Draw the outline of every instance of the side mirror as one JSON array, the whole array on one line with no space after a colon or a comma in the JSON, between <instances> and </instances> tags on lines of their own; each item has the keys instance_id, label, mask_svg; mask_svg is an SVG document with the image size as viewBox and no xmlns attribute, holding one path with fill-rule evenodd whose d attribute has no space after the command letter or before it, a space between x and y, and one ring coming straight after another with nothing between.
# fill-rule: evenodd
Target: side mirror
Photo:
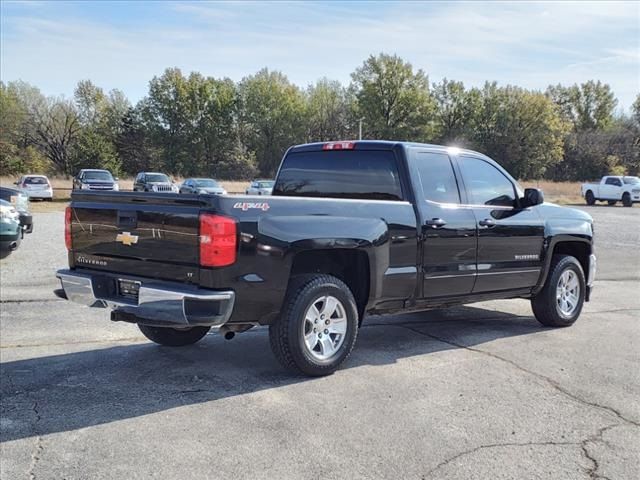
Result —
<instances>
[{"instance_id":1,"label":"side mirror","mask_svg":"<svg viewBox=\"0 0 640 480\"><path fill-rule=\"evenodd\" d=\"M529 207L539 205L544 203L544 196L542 190L535 188L526 188L524 194L522 201L523 207Z\"/></svg>"}]
</instances>

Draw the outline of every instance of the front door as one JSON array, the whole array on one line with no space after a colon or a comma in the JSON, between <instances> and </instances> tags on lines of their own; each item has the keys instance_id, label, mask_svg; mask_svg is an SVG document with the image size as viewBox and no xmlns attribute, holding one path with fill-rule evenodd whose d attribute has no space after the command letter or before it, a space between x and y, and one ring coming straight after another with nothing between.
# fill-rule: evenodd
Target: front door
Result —
<instances>
[{"instance_id":1,"label":"front door","mask_svg":"<svg viewBox=\"0 0 640 480\"><path fill-rule=\"evenodd\" d=\"M461 199L457 180L449 157L446 153L423 151L416 149L411 156L411 175L422 225L422 258L423 298L436 298L470 294L474 285L476 265L476 222L472 211L461 207Z\"/></svg>"},{"instance_id":2,"label":"front door","mask_svg":"<svg viewBox=\"0 0 640 480\"><path fill-rule=\"evenodd\" d=\"M474 213L478 229L477 276L473 289L473 293L520 289L532 287L537 283L542 267L542 252L544 237L544 224L536 207L520 208L516 187L512 180L494 165L480 158L462 155L457 160L460 167L470 206Z\"/></svg>"}]
</instances>

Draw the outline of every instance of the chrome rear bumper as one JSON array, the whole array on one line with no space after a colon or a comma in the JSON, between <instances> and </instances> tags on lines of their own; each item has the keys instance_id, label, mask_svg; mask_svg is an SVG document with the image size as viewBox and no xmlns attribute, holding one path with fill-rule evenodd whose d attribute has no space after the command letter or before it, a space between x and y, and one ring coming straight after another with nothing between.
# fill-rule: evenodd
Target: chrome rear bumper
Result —
<instances>
[{"instance_id":1,"label":"chrome rear bumper","mask_svg":"<svg viewBox=\"0 0 640 480\"><path fill-rule=\"evenodd\" d=\"M154 280L101 275L97 276L64 269L57 272L56 276L60 279L64 295L69 300L89 307L110 308L114 310L114 319L134 322L148 325L181 327L200 326L220 327L230 319L233 309L236 294L232 291L216 291L165 282L158 282ZM114 289L104 288L105 281L117 283L118 279L139 282L138 299L128 298L108 293Z\"/></svg>"}]
</instances>

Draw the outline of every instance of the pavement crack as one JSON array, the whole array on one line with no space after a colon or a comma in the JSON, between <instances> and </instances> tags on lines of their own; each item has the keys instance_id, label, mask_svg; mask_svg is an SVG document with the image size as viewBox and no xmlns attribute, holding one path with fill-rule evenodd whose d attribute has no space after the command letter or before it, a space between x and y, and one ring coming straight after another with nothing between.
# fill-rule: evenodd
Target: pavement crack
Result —
<instances>
[{"instance_id":1,"label":"pavement crack","mask_svg":"<svg viewBox=\"0 0 640 480\"><path fill-rule=\"evenodd\" d=\"M545 442L510 442L500 443L484 444L458 453L448 458L436 465L436 466L426 473L425 477L430 476L443 467L465 456L471 455L481 450L499 448L518 447L541 446L580 446L580 442L561 442L547 441Z\"/></svg>"},{"instance_id":2,"label":"pavement crack","mask_svg":"<svg viewBox=\"0 0 640 480\"><path fill-rule=\"evenodd\" d=\"M37 401L34 401L32 408L35 415L35 420L33 424L33 429L36 434L35 444L32 450L31 457L30 465L27 473L29 480L35 480L36 478L35 470L37 466L44 448L42 441L42 437L39 432L39 423L41 419L41 416L38 409L38 405Z\"/></svg>"},{"instance_id":3,"label":"pavement crack","mask_svg":"<svg viewBox=\"0 0 640 480\"><path fill-rule=\"evenodd\" d=\"M449 345L485 355L509 364L519 370L535 377L545 382L554 389L560 393L581 404L606 411L614 415L625 423L640 427L640 422L628 418L615 408L584 399L562 387L559 383L551 378L537 372L528 369L509 359L493 353L439 337L435 335L421 331L408 325L396 323L397 324L369 324L365 326L372 326L397 327L404 328L418 334Z\"/></svg>"}]
</instances>

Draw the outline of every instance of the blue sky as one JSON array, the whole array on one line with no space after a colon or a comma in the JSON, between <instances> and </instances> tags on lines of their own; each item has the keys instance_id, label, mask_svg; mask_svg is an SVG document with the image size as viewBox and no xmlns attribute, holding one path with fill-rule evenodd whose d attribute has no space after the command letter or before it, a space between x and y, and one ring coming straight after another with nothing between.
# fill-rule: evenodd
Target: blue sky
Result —
<instances>
[{"instance_id":1,"label":"blue sky","mask_svg":"<svg viewBox=\"0 0 640 480\"><path fill-rule=\"evenodd\" d=\"M303 87L324 76L348 84L351 72L373 53L396 53L425 71L433 82L446 78L464 81L466 86L480 86L486 79L538 89L557 83L571 84L597 78L611 85L625 111L640 90L640 2L484 2L454 3L398 2L151 2L89 2L1 1L1 77L3 81L22 79L39 87L45 94L70 96L78 79L90 79L107 90L119 87L135 102L146 94L148 81L168 67L239 80L265 66L283 71L291 81Z\"/></svg>"}]
</instances>

